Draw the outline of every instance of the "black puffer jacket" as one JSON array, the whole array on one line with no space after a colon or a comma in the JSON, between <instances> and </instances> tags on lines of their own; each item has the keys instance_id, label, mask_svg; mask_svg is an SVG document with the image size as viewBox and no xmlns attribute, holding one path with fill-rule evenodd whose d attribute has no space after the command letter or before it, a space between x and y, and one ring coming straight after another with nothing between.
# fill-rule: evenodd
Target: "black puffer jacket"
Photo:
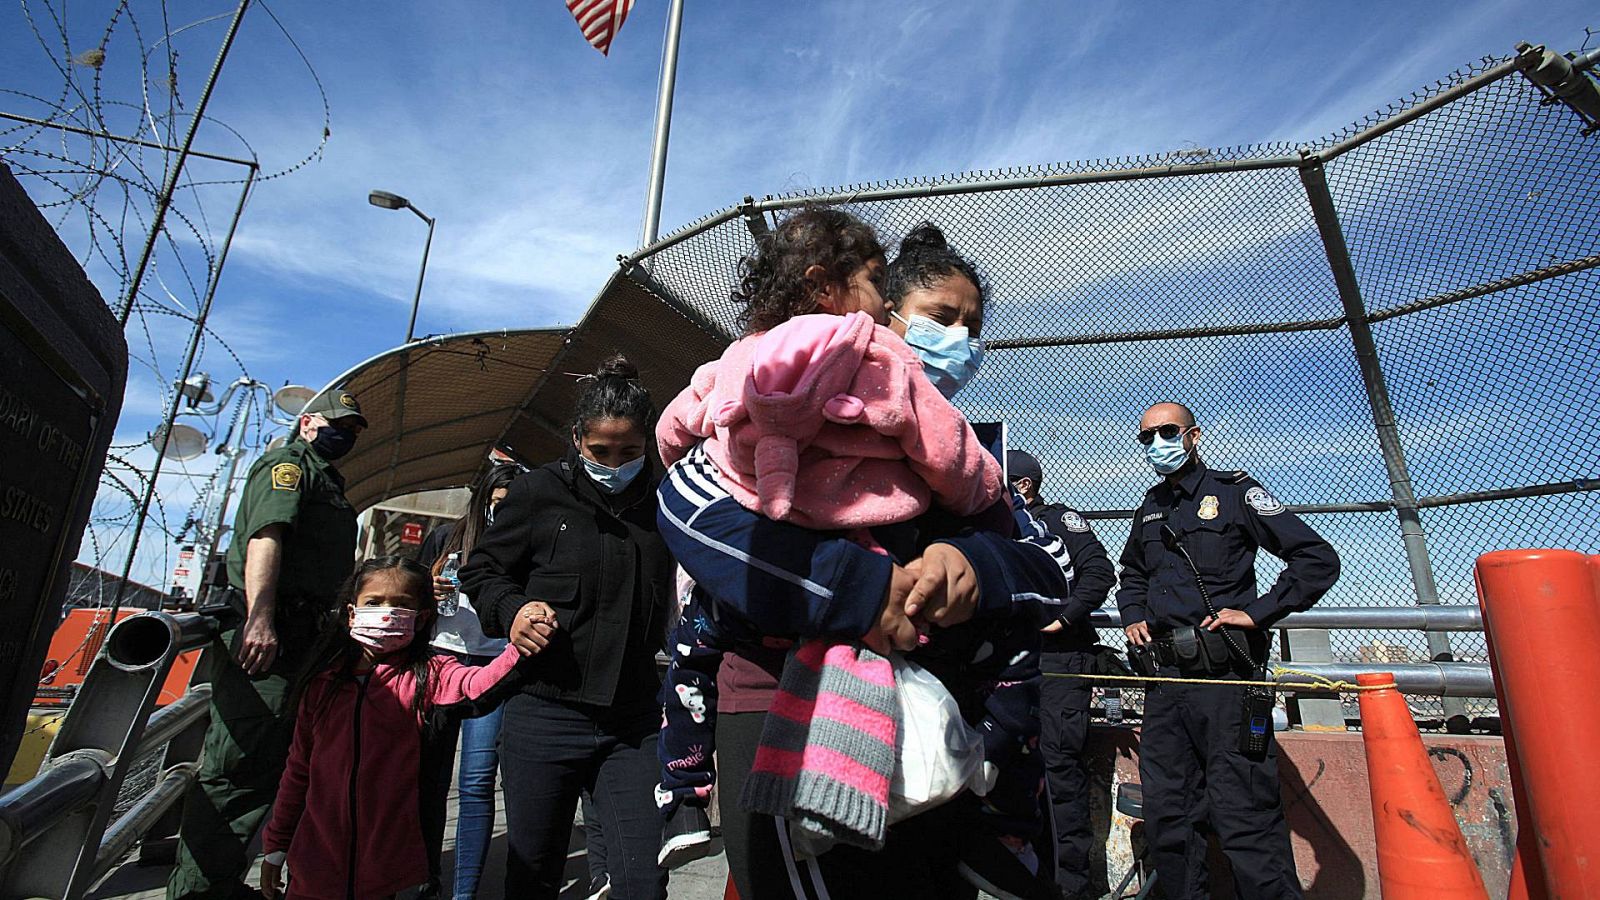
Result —
<instances>
[{"instance_id":1,"label":"black puffer jacket","mask_svg":"<svg viewBox=\"0 0 1600 900\"><path fill-rule=\"evenodd\" d=\"M480 539L461 572L462 590L471 597L487 636L505 637L519 609L529 600L542 600L554 608L559 626L550 645L518 666L523 691L543 698L606 706L652 701L660 685L654 655L662 648L671 594L672 560L657 531L656 478L648 469L617 495L604 493L583 471L574 450L564 460L544 465L517 478L497 508L494 523Z\"/></svg>"}]
</instances>

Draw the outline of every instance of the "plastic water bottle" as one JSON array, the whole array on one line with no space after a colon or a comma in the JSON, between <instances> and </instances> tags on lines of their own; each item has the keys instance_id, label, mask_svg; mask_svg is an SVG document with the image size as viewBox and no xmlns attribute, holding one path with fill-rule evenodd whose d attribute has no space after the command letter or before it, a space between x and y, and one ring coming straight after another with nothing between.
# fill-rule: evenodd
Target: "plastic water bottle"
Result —
<instances>
[{"instance_id":1,"label":"plastic water bottle","mask_svg":"<svg viewBox=\"0 0 1600 900\"><path fill-rule=\"evenodd\" d=\"M459 589L460 581L459 574L460 562L458 553L451 553L448 558L440 573L441 577L451 582L452 586L447 594L438 599L437 610L438 615L444 617L454 616L457 612L459 603Z\"/></svg>"}]
</instances>

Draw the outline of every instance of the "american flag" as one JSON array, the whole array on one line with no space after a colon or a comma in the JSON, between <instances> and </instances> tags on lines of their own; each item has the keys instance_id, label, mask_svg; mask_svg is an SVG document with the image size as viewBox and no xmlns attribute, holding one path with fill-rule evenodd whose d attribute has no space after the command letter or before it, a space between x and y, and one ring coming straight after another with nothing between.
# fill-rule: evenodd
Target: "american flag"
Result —
<instances>
[{"instance_id":1,"label":"american flag","mask_svg":"<svg viewBox=\"0 0 1600 900\"><path fill-rule=\"evenodd\" d=\"M588 42L604 55L608 55L609 48L613 39L622 26L634 4L634 0L566 0L566 6L574 17Z\"/></svg>"}]
</instances>

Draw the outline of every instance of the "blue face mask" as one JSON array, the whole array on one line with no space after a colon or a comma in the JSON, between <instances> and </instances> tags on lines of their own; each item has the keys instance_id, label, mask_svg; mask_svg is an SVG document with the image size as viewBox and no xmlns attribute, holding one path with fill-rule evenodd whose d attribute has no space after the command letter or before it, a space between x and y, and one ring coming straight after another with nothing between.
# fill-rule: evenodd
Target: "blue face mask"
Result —
<instances>
[{"instance_id":1,"label":"blue face mask","mask_svg":"<svg viewBox=\"0 0 1600 900\"><path fill-rule=\"evenodd\" d=\"M1184 446L1186 431L1169 440L1156 436L1150 445L1145 448L1145 454L1148 462L1158 474L1169 475L1179 470L1189 459L1190 453Z\"/></svg>"},{"instance_id":2,"label":"blue face mask","mask_svg":"<svg viewBox=\"0 0 1600 900\"><path fill-rule=\"evenodd\" d=\"M643 471L646 457L642 456L615 468L605 466L589 459L580 453L579 456L586 473L593 482L604 491L614 494L623 490Z\"/></svg>"},{"instance_id":3,"label":"blue face mask","mask_svg":"<svg viewBox=\"0 0 1600 900\"><path fill-rule=\"evenodd\" d=\"M905 341L917 352L923 363L925 374L947 400L952 397L970 382L979 370L984 356L984 346L981 341L970 338L966 326L945 326L927 317L913 314L908 320L891 311L894 317L906 325Z\"/></svg>"}]
</instances>

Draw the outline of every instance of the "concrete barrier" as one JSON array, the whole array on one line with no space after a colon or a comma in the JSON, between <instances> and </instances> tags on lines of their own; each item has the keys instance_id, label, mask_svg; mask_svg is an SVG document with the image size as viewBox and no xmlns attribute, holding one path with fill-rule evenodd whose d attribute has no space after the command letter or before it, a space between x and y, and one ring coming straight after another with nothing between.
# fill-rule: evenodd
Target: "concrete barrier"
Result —
<instances>
[{"instance_id":1,"label":"concrete barrier","mask_svg":"<svg viewBox=\"0 0 1600 900\"><path fill-rule=\"evenodd\" d=\"M1281 788L1298 870L1308 900L1379 900L1376 851L1363 745L1360 733L1306 733L1279 732ZM1497 736L1423 735L1424 743L1491 897L1507 894L1516 828L1504 744ZM1099 726L1091 729L1088 745L1093 789L1092 807L1097 844L1103 839L1105 852L1093 860L1097 882L1104 888L1108 874L1113 885L1130 865L1143 835L1114 810L1113 801L1117 783L1138 781L1138 728ZM1213 897L1233 897L1226 859L1212 846Z\"/></svg>"}]
</instances>

